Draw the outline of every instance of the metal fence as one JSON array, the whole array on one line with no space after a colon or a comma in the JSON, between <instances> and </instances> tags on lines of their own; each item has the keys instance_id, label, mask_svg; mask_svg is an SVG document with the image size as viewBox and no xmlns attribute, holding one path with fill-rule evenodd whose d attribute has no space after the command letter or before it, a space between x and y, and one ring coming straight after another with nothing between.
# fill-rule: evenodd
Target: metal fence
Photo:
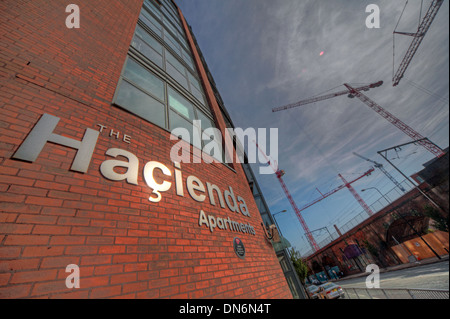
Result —
<instances>
[{"instance_id":1,"label":"metal fence","mask_svg":"<svg viewBox=\"0 0 450 319\"><path fill-rule=\"evenodd\" d=\"M345 299L449 299L449 290L440 290L418 289L377 289L355 288L343 288L345 295Z\"/></svg>"}]
</instances>

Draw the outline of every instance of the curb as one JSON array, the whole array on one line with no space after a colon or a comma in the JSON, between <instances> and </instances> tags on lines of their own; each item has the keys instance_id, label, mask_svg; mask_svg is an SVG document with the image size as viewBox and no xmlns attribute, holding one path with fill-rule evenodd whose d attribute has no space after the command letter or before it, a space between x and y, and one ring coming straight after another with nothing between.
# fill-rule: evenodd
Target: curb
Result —
<instances>
[{"instance_id":1,"label":"curb","mask_svg":"<svg viewBox=\"0 0 450 319\"><path fill-rule=\"evenodd\" d=\"M401 270L418 267L437 263L445 262L449 260L449 255L448 255L440 257L442 258L441 260L433 258L432 260L424 260L417 262L399 265L380 269L380 273L394 272L395 271ZM364 277L367 276L367 273L361 273L363 272L356 274L350 276L344 277L338 280L330 280L330 282L338 282L356 278Z\"/></svg>"}]
</instances>

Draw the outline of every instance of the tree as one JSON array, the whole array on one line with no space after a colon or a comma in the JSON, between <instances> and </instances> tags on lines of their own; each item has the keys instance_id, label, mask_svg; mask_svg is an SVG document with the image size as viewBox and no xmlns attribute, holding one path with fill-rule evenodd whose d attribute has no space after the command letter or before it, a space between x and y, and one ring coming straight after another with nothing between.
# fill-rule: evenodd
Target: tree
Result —
<instances>
[{"instance_id":1,"label":"tree","mask_svg":"<svg viewBox=\"0 0 450 319\"><path fill-rule=\"evenodd\" d=\"M438 230L445 232L449 232L448 218L444 217L436 208L426 205L424 209L424 215L432 219L433 221L433 226Z\"/></svg>"},{"instance_id":2,"label":"tree","mask_svg":"<svg viewBox=\"0 0 450 319\"><path fill-rule=\"evenodd\" d=\"M306 284L305 283L308 273L309 270L307 265L303 260L299 252L292 248L290 252L291 254L291 260L299 278L302 284Z\"/></svg>"}]
</instances>

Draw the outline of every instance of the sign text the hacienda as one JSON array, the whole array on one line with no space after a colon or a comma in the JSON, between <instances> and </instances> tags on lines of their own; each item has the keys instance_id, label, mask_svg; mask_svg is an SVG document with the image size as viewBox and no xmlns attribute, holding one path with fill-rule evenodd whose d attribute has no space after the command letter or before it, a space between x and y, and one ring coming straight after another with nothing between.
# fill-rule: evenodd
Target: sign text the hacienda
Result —
<instances>
[{"instance_id":1,"label":"sign text the hacienda","mask_svg":"<svg viewBox=\"0 0 450 319\"><path fill-rule=\"evenodd\" d=\"M240 213L247 217L251 217L245 201L241 196L236 196L231 186L223 192L218 186L208 182L204 183L196 176L190 176L186 178L186 185L184 185L181 164L177 162L173 163L173 170L158 161L148 161L143 168L143 177L147 186L152 189L152 193L148 200L152 203L159 203L162 199L162 193L169 191L174 183L166 179L159 183L155 180L154 175L155 170L159 170L167 178L174 176L175 191L177 196L184 197L185 193L185 187L191 198L200 203L205 202L208 196L211 206L219 206L225 210L226 205L231 212ZM90 129L86 129L83 139L80 141L53 133L61 119L45 113L12 157L15 159L33 162L37 159L47 142L65 146L77 150L70 170L81 173L87 173L100 133L101 132ZM106 151L106 155L112 158L100 164L100 172L107 179L113 181L124 181L132 185L138 185L139 163L138 157L129 151L117 148L111 148ZM255 235L255 229L250 225L236 222L229 218L222 218L206 214L202 209L199 214L199 226L207 226L212 233L216 229L245 233ZM125 173L117 173L116 168L126 169ZM117 157L124 157L129 161L118 160ZM128 138L124 141L128 143Z\"/></svg>"}]
</instances>

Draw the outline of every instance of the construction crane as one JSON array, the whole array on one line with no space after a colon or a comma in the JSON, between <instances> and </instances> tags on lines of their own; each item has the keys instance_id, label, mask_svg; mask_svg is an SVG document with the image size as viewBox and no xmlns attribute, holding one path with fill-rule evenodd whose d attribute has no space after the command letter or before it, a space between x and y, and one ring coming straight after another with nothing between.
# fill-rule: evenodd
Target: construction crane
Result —
<instances>
[{"instance_id":1,"label":"construction crane","mask_svg":"<svg viewBox=\"0 0 450 319\"><path fill-rule=\"evenodd\" d=\"M374 170L373 168L368 171L361 176L350 182L348 182L340 175L339 175L345 184L325 194L320 193L322 196L314 201L300 208L296 204L288 188L283 179L285 172L284 170L280 170L276 161L271 161L267 156L261 149L258 144L254 141L259 150L263 155L268 163L274 171L282 187L282 188L303 228L307 237L309 243L314 251L318 251L320 248L315 240L306 223L301 213L301 212L323 200L329 197L339 191L347 187L353 195L369 215L373 215L373 213L367 205L360 196L356 192L351 185L366 176L369 176Z\"/></svg>"},{"instance_id":2,"label":"construction crane","mask_svg":"<svg viewBox=\"0 0 450 319\"><path fill-rule=\"evenodd\" d=\"M393 86L395 87L399 84L411 62L423 40L436 16L444 1L445 0L433 0L427 12L419 26L416 33L402 32L398 32L394 29L394 38L396 33L397 34L409 36L412 36L413 38L412 42L399 67L396 73L393 78ZM395 41L394 43L394 58L395 56Z\"/></svg>"},{"instance_id":3,"label":"construction crane","mask_svg":"<svg viewBox=\"0 0 450 319\"><path fill-rule=\"evenodd\" d=\"M367 158L354 152L354 155L374 164L374 167L378 169L386 175L401 191L405 193L406 191L404 187L385 169L383 165L377 162Z\"/></svg>"},{"instance_id":4,"label":"construction crane","mask_svg":"<svg viewBox=\"0 0 450 319\"><path fill-rule=\"evenodd\" d=\"M424 147L436 157L441 157L445 155L442 149L441 149L433 143L426 139L420 134L399 119L363 94L362 91L367 91L373 88L379 87L384 83L381 81L370 85L358 88L354 88L348 84L343 84L348 90L313 98L285 106L276 108L273 109L273 112L277 112L321 101L348 94L348 98L354 98L356 97L404 133L414 140L422 140L417 143Z\"/></svg>"},{"instance_id":5,"label":"construction crane","mask_svg":"<svg viewBox=\"0 0 450 319\"><path fill-rule=\"evenodd\" d=\"M282 187L282 188L286 195L304 230L307 237L309 243L314 251L318 251L320 249L312 234L311 233L294 200L282 177L286 174L284 171L279 169L277 161L271 161L265 153L261 149L256 141L253 141L256 145L265 158L267 162L271 167L276 175Z\"/></svg>"},{"instance_id":6,"label":"construction crane","mask_svg":"<svg viewBox=\"0 0 450 319\"><path fill-rule=\"evenodd\" d=\"M341 96L350 94L348 90L344 90L339 92L326 95L320 97L316 97L291 104L284 106L275 108L271 111L275 112L278 112L286 110L303 106L309 104ZM360 91L368 91L371 89L376 88L382 86L384 82L382 81L379 82L357 88L355 88L355 90Z\"/></svg>"},{"instance_id":7,"label":"construction crane","mask_svg":"<svg viewBox=\"0 0 450 319\"><path fill-rule=\"evenodd\" d=\"M321 195L321 197L305 205L299 209L299 213L314 205L336 193L345 188L348 188L352 194L358 202L368 214L369 216L373 215L373 212L354 189L352 186L354 183L367 176L369 176L375 171L373 168L369 170L359 177L355 179L348 183L341 174L337 175L343 180L344 184L324 194L320 192L316 187L316 189Z\"/></svg>"},{"instance_id":8,"label":"construction crane","mask_svg":"<svg viewBox=\"0 0 450 319\"><path fill-rule=\"evenodd\" d=\"M343 186L347 187L352 194L358 202L363 208L366 213L370 216L371 216L374 214L372 210L370 208L365 202L359 195L353 187L352 184L354 182L347 182L345 178L340 174L339 175L339 176L343 181L345 185ZM364 176L370 175L374 170L375 169L371 169L370 173L366 173Z\"/></svg>"}]
</instances>

